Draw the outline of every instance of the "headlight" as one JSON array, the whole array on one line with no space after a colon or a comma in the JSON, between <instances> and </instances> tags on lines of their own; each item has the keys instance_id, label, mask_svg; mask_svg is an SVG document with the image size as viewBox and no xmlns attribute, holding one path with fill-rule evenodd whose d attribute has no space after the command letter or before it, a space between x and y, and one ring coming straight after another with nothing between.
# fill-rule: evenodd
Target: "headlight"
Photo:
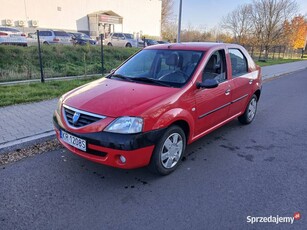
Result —
<instances>
[{"instance_id":1,"label":"headlight","mask_svg":"<svg viewBox=\"0 0 307 230\"><path fill-rule=\"evenodd\" d=\"M115 120L109 125L106 127L105 131L109 132L127 134L132 134L141 132L143 128L143 119L138 117L120 117Z\"/></svg>"},{"instance_id":2,"label":"headlight","mask_svg":"<svg viewBox=\"0 0 307 230\"><path fill-rule=\"evenodd\" d=\"M56 110L59 115L61 114L61 110L63 99L61 96L60 99L58 101Z\"/></svg>"}]
</instances>

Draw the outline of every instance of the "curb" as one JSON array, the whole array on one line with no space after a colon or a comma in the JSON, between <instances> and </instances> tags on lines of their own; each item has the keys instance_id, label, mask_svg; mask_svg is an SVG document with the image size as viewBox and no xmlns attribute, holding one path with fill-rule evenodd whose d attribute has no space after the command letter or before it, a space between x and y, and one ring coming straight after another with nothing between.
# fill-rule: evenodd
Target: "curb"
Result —
<instances>
[{"instance_id":1,"label":"curb","mask_svg":"<svg viewBox=\"0 0 307 230\"><path fill-rule=\"evenodd\" d=\"M289 72L280 73L278 74L268 75L262 76L262 81L265 82L266 82L277 79L277 78L282 77L286 75L291 74L302 71L307 69L307 67L303 67Z\"/></svg>"},{"instance_id":2,"label":"curb","mask_svg":"<svg viewBox=\"0 0 307 230\"><path fill-rule=\"evenodd\" d=\"M49 130L51 131L48 131L30 136L26 137L11 141L9 141L0 144L0 155L4 153L14 151L18 149L26 147L50 140L55 138L55 131L53 130Z\"/></svg>"}]
</instances>

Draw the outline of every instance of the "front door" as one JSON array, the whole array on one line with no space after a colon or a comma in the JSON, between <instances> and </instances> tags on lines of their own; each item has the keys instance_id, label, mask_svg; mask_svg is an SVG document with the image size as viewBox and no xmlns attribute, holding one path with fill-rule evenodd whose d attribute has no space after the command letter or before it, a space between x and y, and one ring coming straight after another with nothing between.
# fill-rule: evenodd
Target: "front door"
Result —
<instances>
[{"instance_id":1,"label":"front door","mask_svg":"<svg viewBox=\"0 0 307 230\"><path fill-rule=\"evenodd\" d=\"M219 85L215 88L209 89L203 88L197 89L196 96L196 103L197 119L196 123L195 136L200 136L205 134L220 124L228 118L229 114L229 109L231 101L231 82L228 81L227 76L226 59L224 50L218 50L213 53L208 60L206 65L204 69L200 80L203 82L207 79L214 79L218 81Z\"/></svg>"}]
</instances>

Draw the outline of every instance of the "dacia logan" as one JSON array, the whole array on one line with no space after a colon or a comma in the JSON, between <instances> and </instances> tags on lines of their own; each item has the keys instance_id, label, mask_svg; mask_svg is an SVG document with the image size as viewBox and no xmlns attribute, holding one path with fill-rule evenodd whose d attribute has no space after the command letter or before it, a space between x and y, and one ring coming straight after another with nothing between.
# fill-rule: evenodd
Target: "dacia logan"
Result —
<instances>
[{"instance_id":1,"label":"dacia logan","mask_svg":"<svg viewBox=\"0 0 307 230\"><path fill-rule=\"evenodd\" d=\"M107 76L68 92L59 99L58 105L53 117L53 122L58 140L70 151L82 157L95 162L119 168L130 169L146 166L152 171L162 175L166 175L174 171L178 166L183 156L187 145L236 118L243 124L249 124L254 120L261 91L261 70L243 47L235 44L211 43L178 43L149 46L138 52Z\"/></svg>"}]
</instances>

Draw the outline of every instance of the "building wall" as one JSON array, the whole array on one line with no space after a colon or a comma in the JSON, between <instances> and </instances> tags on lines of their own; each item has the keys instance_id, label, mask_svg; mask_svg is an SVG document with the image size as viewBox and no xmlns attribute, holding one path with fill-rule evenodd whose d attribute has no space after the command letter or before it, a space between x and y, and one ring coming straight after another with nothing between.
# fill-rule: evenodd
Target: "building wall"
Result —
<instances>
[{"instance_id":1,"label":"building wall","mask_svg":"<svg viewBox=\"0 0 307 230\"><path fill-rule=\"evenodd\" d=\"M156 36L160 36L161 26L161 0L8 0L6 1L1 1L0 14L0 19L3 25L5 19L11 19L15 22L22 20L26 21L26 25L25 28L31 27L30 20L37 20L40 28L48 28L70 30L89 31L87 15L97 11L108 11L110 10L123 17L123 25L116 25L115 28L116 32L137 33L141 33Z\"/></svg>"}]
</instances>

